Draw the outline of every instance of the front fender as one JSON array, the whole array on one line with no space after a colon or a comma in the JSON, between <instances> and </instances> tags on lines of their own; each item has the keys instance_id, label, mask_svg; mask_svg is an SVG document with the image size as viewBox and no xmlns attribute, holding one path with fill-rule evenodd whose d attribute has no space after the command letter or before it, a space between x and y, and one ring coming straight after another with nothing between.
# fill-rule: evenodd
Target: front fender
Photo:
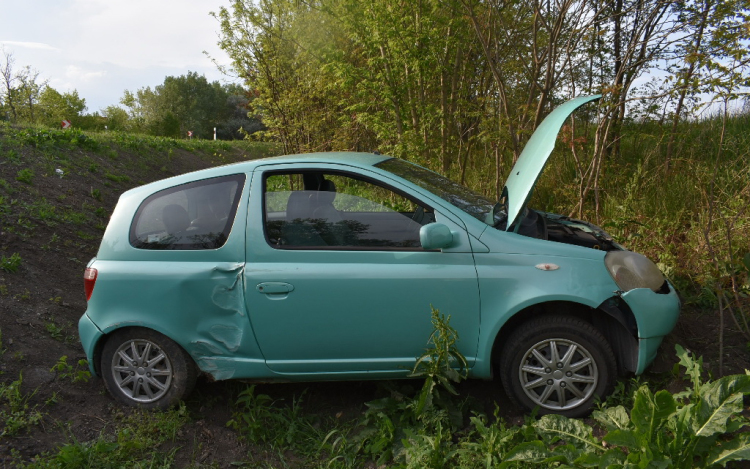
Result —
<instances>
[{"instance_id":1,"label":"front fender","mask_svg":"<svg viewBox=\"0 0 750 469\"><path fill-rule=\"evenodd\" d=\"M617 288L601 262L582 259L558 258L557 262L560 268L554 271L543 271L535 267L542 260L540 256L515 256L525 258L528 265L478 265L478 269L481 300L481 323L477 358L472 374L476 377L487 378L491 377L491 366L493 349L499 333L512 317L530 308L555 302L562 302L595 309L614 294ZM550 256L545 256L547 262Z\"/></svg>"}]
</instances>

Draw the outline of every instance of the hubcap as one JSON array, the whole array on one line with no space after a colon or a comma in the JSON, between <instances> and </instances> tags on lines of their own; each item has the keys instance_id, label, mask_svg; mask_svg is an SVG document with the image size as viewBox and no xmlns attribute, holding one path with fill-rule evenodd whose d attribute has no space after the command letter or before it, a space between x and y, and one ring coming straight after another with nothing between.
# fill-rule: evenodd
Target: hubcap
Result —
<instances>
[{"instance_id":1,"label":"hubcap","mask_svg":"<svg viewBox=\"0 0 750 469\"><path fill-rule=\"evenodd\" d=\"M598 373L596 364L591 355L584 347L577 343L566 339L557 338L544 340L534 345L524 354L519 370L520 383L525 394L531 399L534 404L546 409L559 411L575 408L590 397L596 388L598 381Z\"/></svg>"},{"instance_id":2,"label":"hubcap","mask_svg":"<svg viewBox=\"0 0 750 469\"><path fill-rule=\"evenodd\" d=\"M138 339L125 342L115 352L112 362L113 376L118 387L126 396L140 403L149 403L157 400L163 396L169 389L172 377L172 368L170 360L162 350L152 341Z\"/></svg>"}]
</instances>

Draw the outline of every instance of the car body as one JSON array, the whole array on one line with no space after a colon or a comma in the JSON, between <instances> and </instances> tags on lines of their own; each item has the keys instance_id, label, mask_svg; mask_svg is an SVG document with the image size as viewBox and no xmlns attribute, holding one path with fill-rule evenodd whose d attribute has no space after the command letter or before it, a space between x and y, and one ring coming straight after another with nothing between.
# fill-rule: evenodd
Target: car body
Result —
<instances>
[{"instance_id":1,"label":"car body","mask_svg":"<svg viewBox=\"0 0 750 469\"><path fill-rule=\"evenodd\" d=\"M502 201L496 203L417 165L379 154L343 152L295 155L256 160L186 174L139 187L121 194L96 257L88 264L84 277L88 306L79 323L80 337L93 374L103 377L110 392L122 402L143 407L165 407L186 396L200 372L216 380L243 379L291 381L406 378L431 334L430 306L448 315L459 336L458 349L467 359L470 377L489 379L498 372L509 395L519 405L572 416L586 414L596 397L608 394L619 372L642 373L654 358L660 342L676 323L680 306L677 294L651 261L618 245L601 229L582 221L528 209L525 205L565 119L575 108L597 97L584 97L568 102L551 113L531 139L508 180Z\"/></svg>"}]
</instances>

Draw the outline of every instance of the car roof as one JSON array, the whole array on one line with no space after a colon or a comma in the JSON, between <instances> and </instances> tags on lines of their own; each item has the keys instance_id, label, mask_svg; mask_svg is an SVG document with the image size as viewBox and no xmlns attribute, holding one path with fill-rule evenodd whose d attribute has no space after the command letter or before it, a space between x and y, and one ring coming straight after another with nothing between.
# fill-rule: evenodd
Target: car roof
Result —
<instances>
[{"instance_id":1,"label":"car roof","mask_svg":"<svg viewBox=\"0 0 750 469\"><path fill-rule=\"evenodd\" d=\"M358 167L371 167L376 164L391 158L391 157L375 153L355 152L317 152L312 153L285 155L252 160L214 167L188 173L160 180L128 190L123 195L131 196L141 192L152 193L167 188L193 181L232 174L253 172L257 167L270 164L313 163L328 164L345 164Z\"/></svg>"}]
</instances>

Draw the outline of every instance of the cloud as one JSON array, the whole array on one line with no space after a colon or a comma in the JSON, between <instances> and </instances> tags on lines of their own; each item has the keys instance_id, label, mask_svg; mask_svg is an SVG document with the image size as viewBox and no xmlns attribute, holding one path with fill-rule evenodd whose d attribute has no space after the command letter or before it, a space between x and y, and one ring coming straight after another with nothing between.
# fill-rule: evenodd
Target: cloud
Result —
<instances>
[{"instance_id":1,"label":"cloud","mask_svg":"<svg viewBox=\"0 0 750 469\"><path fill-rule=\"evenodd\" d=\"M204 49L221 64L230 63L228 56L217 45L220 24L208 14L231 2L224 0L130 0L123 2L108 0L58 0L0 1L4 5L0 14L0 45L12 52L19 67L27 65L39 70L54 88L62 92L76 90L85 99L90 109L98 109L119 101L125 88L132 91L148 86L155 86L163 82L164 77L183 75L190 71L205 75L209 81L225 79L210 59L203 54ZM34 15L29 15L29 3L34 3Z\"/></svg>"},{"instance_id":2,"label":"cloud","mask_svg":"<svg viewBox=\"0 0 750 469\"><path fill-rule=\"evenodd\" d=\"M169 67L180 68L186 71L214 67L202 51L207 49L213 55L223 56L217 46L219 23L208 14L219 7L225 0L161 0L157 2L150 0L130 0L126 2L116 2L97 0L74 0L71 9L82 13L73 20L76 24L75 33L69 36L66 49L70 53L80 57L86 57L92 62L107 62L123 67L134 69L146 69L154 67Z\"/></svg>"},{"instance_id":3,"label":"cloud","mask_svg":"<svg viewBox=\"0 0 750 469\"><path fill-rule=\"evenodd\" d=\"M45 43L35 42L11 41L0 41L1 44L6 45L21 47L23 48L36 49L55 51L59 50L59 49L50 45Z\"/></svg>"},{"instance_id":4,"label":"cloud","mask_svg":"<svg viewBox=\"0 0 750 469\"><path fill-rule=\"evenodd\" d=\"M71 80L75 82L86 82L100 78L107 76L107 72L103 70L95 71L91 71L85 70L75 65L70 65L66 67L65 76Z\"/></svg>"}]
</instances>

